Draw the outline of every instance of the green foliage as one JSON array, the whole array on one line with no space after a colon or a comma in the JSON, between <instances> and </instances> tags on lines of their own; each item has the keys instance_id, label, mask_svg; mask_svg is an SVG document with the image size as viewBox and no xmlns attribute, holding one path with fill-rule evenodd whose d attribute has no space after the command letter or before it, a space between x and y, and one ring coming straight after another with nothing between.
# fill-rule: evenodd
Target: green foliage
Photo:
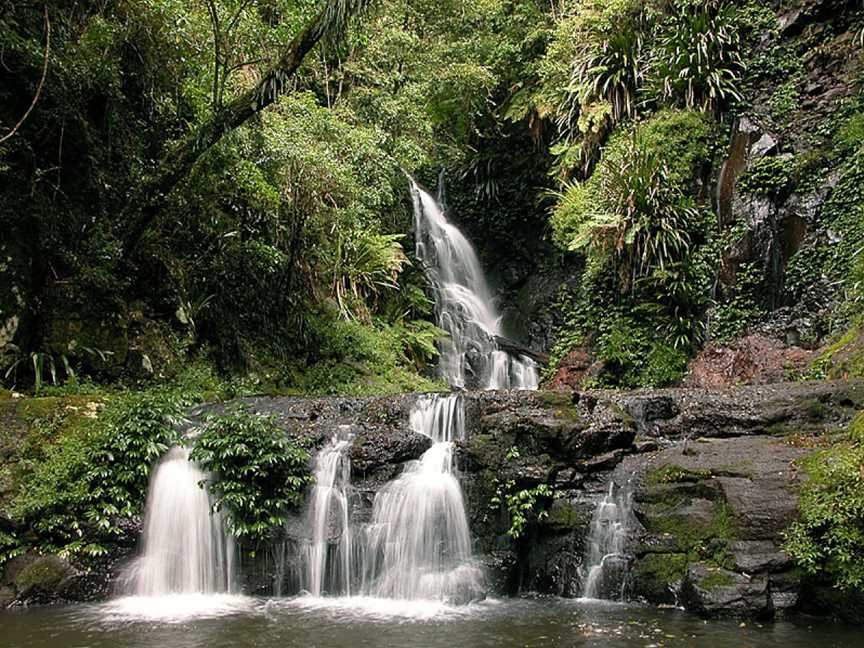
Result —
<instances>
[{"instance_id":1,"label":"green foliage","mask_svg":"<svg viewBox=\"0 0 864 648\"><path fill-rule=\"evenodd\" d=\"M226 512L230 529L234 535L254 543L265 539L275 529L285 524L288 513L302 502L306 486L312 481L307 450L290 441L272 417L264 417L239 408L224 416L213 416L205 422L195 442L190 458L213 475L205 481L214 498L214 509Z\"/></svg>"},{"instance_id":2,"label":"green foliage","mask_svg":"<svg viewBox=\"0 0 864 648\"><path fill-rule=\"evenodd\" d=\"M303 364L288 365L284 383L290 392L325 394L343 393L357 395L439 390L442 385L423 378L406 368L406 364L422 362L438 354L433 342L446 333L433 325L423 322L405 321L392 325L378 319L370 326L358 321L341 319L325 311L310 320L310 335L316 352Z\"/></svg>"},{"instance_id":3,"label":"green foliage","mask_svg":"<svg viewBox=\"0 0 864 648\"><path fill-rule=\"evenodd\" d=\"M789 81L778 86L769 100L769 107L773 118L781 124L790 122L793 118L799 106L800 100L800 94L796 81Z\"/></svg>"},{"instance_id":4,"label":"green foliage","mask_svg":"<svg viewBox=\"0 0 864 648\"><path fill-rule=\"evenodd\" d=\"M510 525L506 533L512 540L518 540L524 533L528 525L532 522L545 520L548 516L548 510L544 509L538 510L540 502L547 501L554 496L554 490L547 484L539 484L531 488L518 489L515 480L509 479L502 482L496 478L494 481L495 493L489 502L490 509L501 509L506 511ZM506 463L519 459L520 455L517 447L513 446L506 453L504 459Z\"/></svg>"},{"instance_id":5,"label":"green foliage","mask_svg":"<svg viewBox=\"0 0 864 648\"><path fill-rule=\"evenodd\" d=\"M682 102L684 106L713 112L731 101L740 99L739 88L743 64L741 53L741 39L737 3L723 0L677 0L669 4L668 17L660 26L653 55L654 68L652 81L658 95L665 99Z\"/></svg>"},{"instance_id":6,"label":"green foliage","mask_svg":"<svg viewBox=\"0 0 864 648\"><path fill-rule=\"evenodd\" d=\"M34 544L44 551L98 554L105 551L103 543L121 534L119 520L136 514L143 504L151 466L177 439L176 427L185 401L178 393L151 391L111 398L96 418L78 417L74 426L63 429L64 420L71 414L66 410L35 419L33 424L43 437L59 436L34 456L25 458L17 468L20 483L10 507L11 515L36 533Z\"/></svg>"},{"instance_id":7,"label":"green foliage","mask_svg":"<svg viewBox=\"0 0 864 648\"><path fill-rule=\"evenodd\" d=\"M818 451L800 462L809 477L802 487L799 499L800 518L788 530L784 548L804 571L813 575L823 575L837 587L845 591L864 592L864 566L859 558L864 548L864 476L861 469L864 463L864 436L861 432L861 414L849 429L848 440L830 448Z\"/></svg>"},{"instance_id":8,"label":"green foliage","mask_svg":"<svg viewBox=\"0 0 864 648\"><path fill-rule=\"evenodd\" d=\"M753 2L740 3L722 0L684 0L648 2L581 0L569 4L563 17L558 21L545 55L538 66L540 82L533 99L538 115L555 117L560 140L552 152L560 158L553 170L559 179L566 180L577 167L589 172L601 144L609 132L621 121L636 117L643 107L651 108L664 104L714 112L741 99L740 87L745 66L741 56L745 46L753 37L757 20Z\"/></svg>"},{"instance_id":9,"label":"green foliage","mask_svg":"<svg viewBox=\"0 0 864 648\"><path fill-rule=\"evenodd\" d=\"M735 287L733 295L727 300L715 306L709 314L708 331L711 340L718 344L726 343L740 336L765 313L762 296L764 288L764 278L758 263L740 264L737 269L735 277Z\"/></svg>"},{"instance_id":10,"label":"green foliage","mask_svg":"<svg viewBox=\"0 0 864 648\"><path fill-rule=\"evenodd\" d=\"M794 186L800 165L793 155L783 155L774 157L763 157L757 160L740 178L737 185L738 190L747 193L777 197L788 192Z\"/></svg>"},{"instance_id":11,"label":"green foliage","mask_svg":"<svg viewBox=\"0 0 864 648\"><path fill-rule=\"evenodd\" d=\"M607 369L597 382L601 385L634 387L671 385L683 376L688 352L702 335L699 321L711 275L710 246L706 245L711 229L710 219L696 206L696 191L705 173L705 162L718 150L714 129L706 115L689 111L662 111L651 119L612 136L593 175L588 180L570 185L552 211L553 242L586 255L587 265L578 294L563 299L565 325L558 332L550 369L576 344L590 344Z\"/></svg>"}]
</instances>

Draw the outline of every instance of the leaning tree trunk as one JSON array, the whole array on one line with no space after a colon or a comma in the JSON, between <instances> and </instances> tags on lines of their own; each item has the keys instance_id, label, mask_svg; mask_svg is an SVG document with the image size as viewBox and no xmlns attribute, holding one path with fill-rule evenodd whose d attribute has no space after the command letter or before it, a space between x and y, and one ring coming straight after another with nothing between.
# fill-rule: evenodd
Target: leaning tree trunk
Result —
<instances>
[{"instance_id":1,"label":"leaning tree trunk","mask_svg":"<svg viewBox=\"0 0 864 648\"><path fill-rule=\"evenodd\" d=\"M123 256L128 259L156 218L167 196L190 171L199 158L224 136L276 101L295 74L305 57L322 38L341 31L349 19L368 5L371 0L329 0L324 8L294 39L275 65L266 73L254 88L240 95L222 108L211 118L202 124L162 161L154 175L140 185L129 200L120 221L132 221L123 238Z\"/></svg>"}]
</instances>

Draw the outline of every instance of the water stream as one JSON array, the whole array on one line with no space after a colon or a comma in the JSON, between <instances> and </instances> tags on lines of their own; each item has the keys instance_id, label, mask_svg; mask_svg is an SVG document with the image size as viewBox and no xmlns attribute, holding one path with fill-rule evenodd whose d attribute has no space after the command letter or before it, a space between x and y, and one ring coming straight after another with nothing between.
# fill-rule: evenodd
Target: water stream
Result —
<instances>
[{"instance_id":1,"label":"water stream","mask_svg":"<svg viewBox=\"0 0 864 648\"><path fill-rule=\"evenodd\" d=\"M399 477L384 486L375 496L370 523L353 529L349 498L350 466L347 454L351 439L336 438L318 454L315 466L316 484L308 504L308 522L313 536L303 552L304 568L303 589L314 597L361 595L401 601L422 600L464 603L485 597L483 573L472 563L472 544L462 493L453 459L454 441L465 438L464 405L460 395L418 397L409 415L411 429L431 439L433 445L417 460L408 463ZM411 185L415 216L416 252L435 290L437 324L451 335L441 347L439 373L452 387L488 389L537 389L538 380L536 364L526 356L513 356L498 347L497 339L502 335L501 319L474 248L456 226L447 220L440 201L412 181Z\"/></svg>"},{"instance_id":2,"label":"water stream","mask_svg":"<svg viewBox=\"0 0 864 648\"><path fill-rule=\"evenodd\" d=\"M485 596L482 572L471 564L472 553L471 540L462 493L453 462L453 442L464 437L464 410L461 396L423 396L414 407L410 423L413 430L430 438L433 444L419 459L408 463L400 477L386 485L375 497L372 519L367 531L367 563L364 570L367 594L391 599L412 600L422 599L455 602L465 602Z\"/></svg>"},{"instance_id":3,"label":"water stream","mask_svg":"<svg viewBox=\"0 0 864 648\"><path fill-rule=\"evenodd\" d=\"M436 293L436 317L438 326L449 333L449 338L442 343L439 370L441 377L452 387L486 389L536 389L538 385L537 365L527 356L515 357L498 348L496 338L503 336L502 321L474 248L458 228L447 219L439 200L412 180L411 187L414 203L416 255L423 265Z\"/></svg>"},{"instance_id":4,"label":"water stream","mask_svg":"<svg viewBox=\"0 0 864 648\"><path fill-rule=\"evenodd\" d=\"M226 533L221 515L217 512L211 513L211 504L208 492L199 484L207 477L189 458L189 449L175 446L156 465L151 478L145 513L141 555L131 566L126 575L126 593L138 596L162 596L172 594L210 594L231 592L234 582L234 539Z\"/></svg>"},{"instance_id":5,"label":"water stream","mask_svg":"<svg viewBox=\"0 0 864 648\"><path fill-rule=\"evenodd\" d=\"M628 483L617 489L613 480L606 494L597 505L592 518L587 544L583 597L587 599L607 599L620 600L624 598L628 563L628 558L625 553L629 521L632 515L632 493Z\"/></svg>"},{"instance_id":6,"label":"water stream","mask_svg":"<svg viewBox=\"0 0 864 648\"><path fill-rule=\"evenodd\" d=\"M314 596L320 596L326 593L351 596L353 531L350 521L349 497L350 479L350 461L346 453L353 437L343 427L317 455L314 470L315 485L312 491L308 513L308 527L312 532L311 541L305 549L302 588Z\"/></svg>"}]
</instances>

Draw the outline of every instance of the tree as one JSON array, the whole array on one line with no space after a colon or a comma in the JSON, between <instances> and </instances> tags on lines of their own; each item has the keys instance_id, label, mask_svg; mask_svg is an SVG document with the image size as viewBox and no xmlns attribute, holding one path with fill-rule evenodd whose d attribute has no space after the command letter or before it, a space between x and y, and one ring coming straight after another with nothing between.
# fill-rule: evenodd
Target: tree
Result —
<instances>
[{"instance_id":1,"label":"tree","mask_svg":"<svg viewBox=\"0 0 864 648\"><path fill-rule=\"evenodd\" d=\"M327 4L296 36L277 61L262 77L254 87L240 94L223 106L215 105L215 113L200 125L168 156L158 164L156 172L131 195L120 222L130 221L131 225L123 237L123 255L128 258L158 215L165 198L188 173L199 159L226 134L240 126L262 110L274 103L285 90L306 56L323 39L336 37L344 32L350 19L360 13L370 4L370 0L328 0Z\"/></svg>"}]
</instances>

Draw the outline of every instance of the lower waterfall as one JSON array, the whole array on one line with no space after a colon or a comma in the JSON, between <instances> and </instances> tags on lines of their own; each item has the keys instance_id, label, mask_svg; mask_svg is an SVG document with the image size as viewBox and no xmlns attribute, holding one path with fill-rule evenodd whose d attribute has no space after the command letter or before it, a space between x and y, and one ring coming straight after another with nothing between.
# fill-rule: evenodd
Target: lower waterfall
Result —
<instances>
[{"instance_id":1,"label":"lower waterfall","mask_svg":"<svg viewBox=\"0 0 864 648\"><path fill-rule=\"evenodd\" d=\"M308 511L308 525L312 532L311 540L304 550L302 581L302 588L314 596L321 596L325 593L351 595L353 535L350 519L348 491L350 484L350 461L346 453L352 438L343 429L332 438L330 443L319 452L314 465L315 482ZM338 538L334 547L331 541L332 535Z\"/></svg>"},{"instance_id":2,"label":"lower waterfall","mask_svg":"<svg viewBox=\"0 0 864 648\"><path fill-rule=\"evenodd\" d=\"M590 599L610 599L619 600L623 598L628 564L628 558L625 553L629 521L632 514L632 493L628 483L616 491L614 482L610 482L608 492L598 504L592 518L585 561L586 569L584 578L583 597Z\"/></svg>"},{"instance_id":3,"label":"lower waterfall","mask_svg":"<svg viewBox=\"0 0 864 648\"><path fill-rule=\"evenodd\" d=\"M420 399L411 411L411 429L432 439L433 445L416 461L409 462L401 476L384 487L375 497L372 521L367 531L366 563L364 567L365 591L374 596L406 600L426 599L453 602L465 602L483 595L483 574L471 564L472 553L471 540L461 488L455 472L453 457L453 442L464 437L464 408L460 396L433 396Z\"/></svg>"},{"instance_id":4,"label":"lower waterfall","mask_svg":"<svg viewBox=\"0 0 864 648\"><path fill-rule=\"evenodd\" d=\"M410 426L414 431L430 438L434 444L417 460L408 462L401 475L382 488L375 496L370 522L354 528L351 520L349 438L336 436L319 454L315 462L316 485L310 496L307 518L312 537L302 552L302 588L310 595L365 596L401 600L431 600L450 603L461 603L483 598L485 586L482 571L473 565L471 540L462 492L455 470L453 455L454 442L464 437L464 405L459 395L435 396L420 397L410 412Z\"/></svg>"},{"instance_id":5,"label":"lower waterfall","mask_svg":"<svg viewBox=\"0 0 864 648\"><path fill-rule=\"evenodd\" d=\"M153 471L147 498L141 556L133 563L127 575L127 593L143 596L158 596L170 594L210 594L231 592L234 584L234 539L226 533L221 515L212 511L208 492L198 484L207 477L189 458L189 449L175 446L162 458Z\"/></svg>"}]
</instances>

